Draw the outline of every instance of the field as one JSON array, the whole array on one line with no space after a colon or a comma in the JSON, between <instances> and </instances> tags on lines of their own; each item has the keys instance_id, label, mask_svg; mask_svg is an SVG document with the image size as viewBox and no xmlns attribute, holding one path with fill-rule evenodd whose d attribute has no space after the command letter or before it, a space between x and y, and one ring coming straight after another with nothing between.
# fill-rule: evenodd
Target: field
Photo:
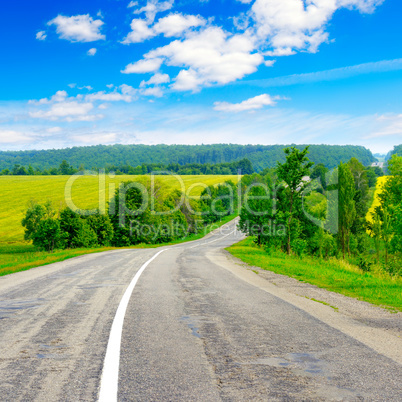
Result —
<instances>
[{"instance_id":1,"label":"field","mask_svg":"<svg viewBox=\"0 0 402 402\"><path fill-rule=\"evenodd\" d=\"M376 186L374 194L374 199L372 204L366 216L367 221L371 222L376 207L380 205L380 201L378 197L380 193L381 194L383 187L387 180L388 176L382 176L377 179Z\"/></svg>"},{"instance_id":2,"label":"field","mask_svg":"<svg viewBox=\"0 0 402 402\"><path fill-rule=\"evenodd\" d=\"M24 231L21 222L30 200L43 203L50 199L56 208L65 206L70 199L75 207L82 209L91 209L106 205L121 181L135 180L136 176L121 175L113 177L106 175L104 179L94 176L72 176L76 178L73 183L69 176L0 176L0 244L22 243ZM230 179L237 184L238 176L226 176L181 176L182 184L177 178L170 176L157 176L155 180L161 180L166 189L181 188L183 185L189 196L199 196L205 185L214 185ZM71 188L71 197L68 195Z\"/></svg>"}]
</instances>

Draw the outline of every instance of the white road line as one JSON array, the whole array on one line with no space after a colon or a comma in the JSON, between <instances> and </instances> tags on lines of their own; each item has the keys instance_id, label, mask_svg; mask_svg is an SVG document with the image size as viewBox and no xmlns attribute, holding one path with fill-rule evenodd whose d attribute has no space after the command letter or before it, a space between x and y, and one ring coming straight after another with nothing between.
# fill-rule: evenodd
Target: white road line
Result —
<instances>
[{"instance_id":1,"label":"white road line","mask_svg":"<svg viewBox=\"0 0 402 402\"><path fill-rule=\"evenodd\" d=\"M218 238L219 239L212 240L212 241L199 244L196 245L188 248L189 249L195 248L203 245L209 244L215 242L219 240L221 240L236 232L236 230L233 231L226 235Z\"/></svg>"},{"instance_id":2,"label":"white road line","mask_svg":"<svg viewBox=\"0 0 402 402\"><path fill-rule=\"evenodd\" d=\"M142 266L136 274L127 288L120 302L112 325L105 357L101 380L101 383L98 402L112 402L117 401L120 354L121 341L124 319L126 311L131 295L138 280L143 272L150 263L167 249L163 249L156 254L144 264Z\"/></svg>"}]
</instances>

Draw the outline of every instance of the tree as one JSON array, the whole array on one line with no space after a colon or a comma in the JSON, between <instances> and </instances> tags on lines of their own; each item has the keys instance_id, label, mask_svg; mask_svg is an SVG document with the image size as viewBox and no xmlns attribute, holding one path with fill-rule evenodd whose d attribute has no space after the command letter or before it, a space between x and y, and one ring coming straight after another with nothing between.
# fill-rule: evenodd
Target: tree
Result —
<instances>
[{"instance_id":1,"label":"tree","mask_svg":"<svg viewBox=\"0 0 402 402\"><path fill-rule=\"evenodd\" d=\"M65 160L63 160L60 165L59 168L60 174L63 175L68 175L72 174L72 168L69 163Z\"/></svg>"},{"instance_id":2,"label":"tree","mask_svg":"<svg viewBox=\"0 0 402 402\"><path fill-rule=\"evenodd\" d=\"M43 205L41 205L32 200L30 202L24 218L22 220L22 226L25 227L24 240L32 240L35 233L38 229L40 222L45 219L49 219L54 217L56 212L54 211L50 201L48 201Z\"/></svg>"},{"instance_id":3,"label":"tree","mask_svg":"<svg viewBox=\"0 0 402 402\"><path fill-rule=\"evenodd\" d=\"M71 209L67 207L61 211L60 216L60 229L63 235L67 248L77 248L86 247L84 248L93 247L98 245L98 241L97 236L95 232L86 221L84 217L80 216L77 212L72 211Z\"/></svg>"},{"instance_id":4,"label":"tree","mask_svg":"<svg viewBox=\"0 0 402 402\"><path fill-rule=\"evenodd\" d=\"M295 218L296 207L296 203L301 202L301 195L307 183L303 181L304 177L309 175L310 169L313 165L309 160L307 156L309 147L307 147L301 151L294 147L290 148L285 148L286 162L284 163L277 163L277 172L279 180L282 180L285 184L284 195L288 205L285 215L287 234L287 253L291 255L292 229L292 225Z\"/></svg>"},{"instance_id":5,"label":"tree","mask_svg":"<svg viewBox=\"0 0 402 402\"><path fill-rule=\"evenodd\" d=\"M272 200L269 193L269 190L264 183L253 183L247 190L242 208L240 214L240 219L238 225L238 229L250 236L255 236L257 245L263 244L264 238L268 233L267 231L271 228L273 215L272 206Z\"/></svg>"},{"instance_id":6,"label":"tree","mask_svg":"<svg viewBox=\"0 0 402 402\"><path fill-rule=\"evenodd\" d=\"M320 183L324 190L326 189L326 175L329 171L330 170L326 168L324 164L320 163L316 165L315 165L312 171L310 178L313 179L319 179Z\"/></svg>"},{"instance_id":7,"label":"tree","mask_svg":"<svg viewBox=\"0 0 402 402\"><path fill-rule=\"evenodd\" d=\"M64 239L62 233L60 229L60 223L58 219L52 218L47 218L40 221L35 231L32 236L33 244L43 250L50 252L57 248L64 248Z\"/></svg>"},{"instance_id":8,"label":"tree","mask_svg":"<svg viewBox=\"0 0 402 402\"><path fill-rule=\"evenodd\" d=\"M355 195L355 185L352 173L348 165L341 163L338 168L339 188L338 198L339 200L339 239L343 254L343 258L345 258L346 250L350 256L350 234L352 226L356 216L355 201L354 199Z\"/></svg>"}]
</instances>

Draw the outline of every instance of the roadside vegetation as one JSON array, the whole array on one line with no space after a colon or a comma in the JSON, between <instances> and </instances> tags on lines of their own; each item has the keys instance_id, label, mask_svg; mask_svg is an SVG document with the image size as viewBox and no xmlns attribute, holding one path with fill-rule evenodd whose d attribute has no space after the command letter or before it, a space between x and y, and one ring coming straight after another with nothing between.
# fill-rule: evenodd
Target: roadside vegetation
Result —
<instances>
[{"instance_id":1,"label":"roadside vegetation","mask_svg":"<svg viewBox=\"0 0 402 402\"><path fill-rule=\"evenodd\" d=\"M250 237L246 240L227 249L234 255L248 263L338 292L377 304L401 309L402 281L402 158L394 153L388 163L390 176L384 177L380 168L365 168L355 157L345 164L341 162L337 168L330 171L323 165L315 165L312 171L307 148L302 151L295 148L285 149L286 161L263 175L245 175L240 184L250 189L245 197L240 215L239 228ZM370 210L376 181L377 188L373 205Z\"/></svg>"},{"instance_id":2,"label":"roadside vegetation","mask_svg":"<svg viewBox=\"0 0 402 402\"><path fill-rule=\"evenodd\" d=\"M78 248L74 249L54 250L51 254L50 252L41 250L37 247L31 244L22 243L0 244L0 277L9 274L28 270L33 268L58 262L83 255L121 249L117 247ZM233 214L222 218L218 221L206 226L198 233L190 235L185 238L167 243L163 245L172 245L201 239L204 236L235 218L237 214ZM158 247L161 245L143 244L139 244L134 246L124 247L125 249L130 248L151 248Z\"/></svg>"},{"instance_id":3,"label":"roadside vegetation","mask_svg":"<svg viewBox=\"0 0 402 402\"><path fill-rule=\"evenodd\" d=\"M325 260L320 258L306 255L301 258L297 256L288 256L280 251L268 253L263 247L259 246L250 237L226 249L233 255L249 265L294 278L300 281L309 283L328 290L384 307L398 311L402 311L402 279L396 276L392 276L380 269L369 272L362 272L357 265L345 260L332 257Z\"/></svg>"}]
</instances>

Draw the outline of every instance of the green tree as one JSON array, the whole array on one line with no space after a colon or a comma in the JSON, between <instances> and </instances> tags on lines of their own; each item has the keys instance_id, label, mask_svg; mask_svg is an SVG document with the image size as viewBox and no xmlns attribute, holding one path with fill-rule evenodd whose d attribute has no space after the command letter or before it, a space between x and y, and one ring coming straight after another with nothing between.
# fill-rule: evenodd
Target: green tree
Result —
<instances>
[{"instance_id":1,"label":"green tree","mask_svg":"<svg viewBox=\"0 0 402 402\"><path fill-rule=\"evenodd\" d=\"M277 163L277 172L279 180L282 180L285 184L285 188L283 193L286 199L288 207L284 212L287 232L287 254L291 254L292 230L297 211L296 204L301 202L301 195L307 183L302 179L310 174L310 168L314 165L309 160L307 156L309 147L307 147L301 151L295 147L290 148L285 148L284 150L286 157L285 163Z\"/></svg>"},{"instance_id":2,"label":"green tree","mask_svg":"<svg viewBox=\"0 0 402 402\"><path fill-rule=\"evenodd\" d=\"M58 219L52 218L47 218L40 221L35 231L32 235L33 244L41 249L46 251L51 252L55 249L60 248L64 248L65 243L62 232L60 229L60 223Z\"/></svg>"},{"instance_id":3,"label":"green tree","mask_svg":"<svg viewBox=\"0 0 402 402\"><path fill-rule=\"evenodd\" d=\"M264 238L268 235L271 228L273 215L272 205L272 201L269 188L263 183L255 183L250 185L246 192L245 197L241 211L238 225L238 229L250 236L255 236L257 245L261 245L264 241Z\"/></svg>"},{"instance_id":4,"label":"green tree","mask_svg":"<svg viewBox=\"0 0 402 402\"><path fill-rule=\"evenodd\" d=\"M59 168L60 174L63 175L68 175L72 174L72 168L69 163L65 160L63 160L60 165Z\"/></svg>"},{"instance_id":5,"label":"green tree","mask_svg":"<svg viewBox=\"0 0 402 402\"><path fill-rule=\"evenodd\" d=\"M50 201L48 201L43 205L39 204L35 201L31 200L26 211L25 216L22 220L22 226L25 227L24 240L32 240L35 233L38 229L40 222L45 219L50 219L54 217L56 213L54 210Z\"/></svg>"},{"instance_id":6,"label":"green tree","mask_svg":"<svg viewBox=\"0 0 402 402\"><path fill-rule=\"evenodd\" d=\"M352 173L348 165L341 163L338 169L339 187L339 191L338 195L339 199L339 239L344 259L346 250L350 256L350 239L351 229L356 216L355 201L354 199L355 195L355 185Z\"/></svg>"}]
</instances>

